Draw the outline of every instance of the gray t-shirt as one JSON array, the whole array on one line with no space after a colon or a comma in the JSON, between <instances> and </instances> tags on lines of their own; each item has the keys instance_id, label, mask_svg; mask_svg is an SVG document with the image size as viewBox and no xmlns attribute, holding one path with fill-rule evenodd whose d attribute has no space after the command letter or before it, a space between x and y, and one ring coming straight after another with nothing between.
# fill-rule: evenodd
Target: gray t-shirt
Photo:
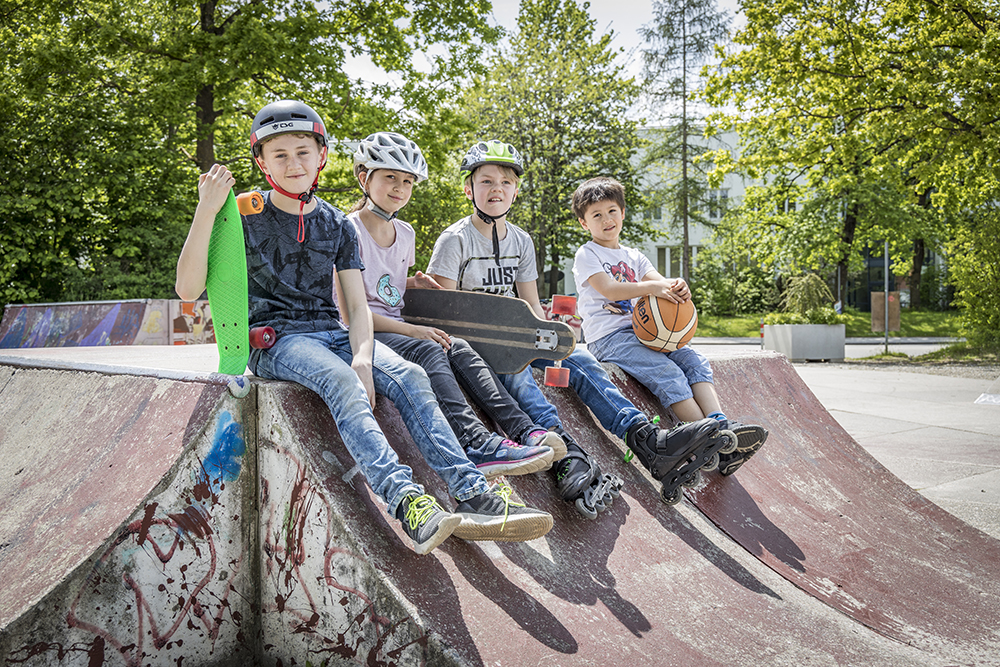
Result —
<instances>
[{"instance_id":1,"label":"gray t-shirt","mask_svg":"<svg viewBox=\"0 0 1000 667\"><path fill-rule=\"evenodd\" d=\"M427 270L429 275L438 275L456 281L458 290L479 291L515 297L515 283L535 281L538 277L535 261L534 245L527 233L510 222L506 222L507 234L500 242L500 260L499 267L494 257L492 238L484 235L475 228L470 217L466 217L445 229L436 242Z\"/></svg>"}]
</instances>

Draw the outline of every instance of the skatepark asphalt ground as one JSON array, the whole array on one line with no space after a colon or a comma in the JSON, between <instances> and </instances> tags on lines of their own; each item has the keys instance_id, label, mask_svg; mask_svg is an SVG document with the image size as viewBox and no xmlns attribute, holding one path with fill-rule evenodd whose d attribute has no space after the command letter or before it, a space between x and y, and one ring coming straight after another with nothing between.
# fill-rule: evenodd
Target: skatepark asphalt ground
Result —
<instances>
[{"instance_id":1,"label":"skatepark asphalt ground","mask_svg":"<svg viewBox=\"0 0 1000 667\"><path fill-rule=\"evenodd\" d=\"M871 364L859 361L884 351L882 338L848 339L845 362L794 362L800 377L845 430L892 473L940 507L1000 540L1000 405L975 403L983 393L998 394L999 366L927 366ZM45 348L0 350L0 355L60 362L207 372L216 371L218 358L214 344L187 346L145 346L85 348ZM752 354L761 347L758 338L695 338L692 344L710 357L731 354ZM947 346L952 339L890 339L889 350L915 356ZM753 415L731 415L747 421Z\"/></svg>"}]
</instances>

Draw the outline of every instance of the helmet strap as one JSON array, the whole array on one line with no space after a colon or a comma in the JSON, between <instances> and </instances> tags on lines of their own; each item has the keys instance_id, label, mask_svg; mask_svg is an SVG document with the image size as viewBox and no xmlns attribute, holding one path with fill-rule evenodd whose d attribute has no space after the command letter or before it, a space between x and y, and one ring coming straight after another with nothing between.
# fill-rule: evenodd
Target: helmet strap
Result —
<instances>
[{"instance_id":1,"label":"helmet strap","mask_svg":"<svg viewBox=\"0 0 1000 667\"><path fill-rule=\"evenodd\" d=\"M291 199L296 199L300 201L300 209L298 219L297 241L302 244L305 239L304 214L304 206L312 200L315 192L318 188L318 182L319 174L325 166L325 161L319 169L312 185L308 191L297 194L291 193L285 190L278 185L267 172L264 172L265 178L275 191Z\"/></svg>"},{"instance_id":2,"label":"helmet strap","mask_svg":"<svg viewBox=\"0 0 1000 667\"><path fill-rule=\"evenodd\" d=\"M368 196L366 192L366 196L368 199L368 203L366 208L380 218L387 222L391 222L396 217L397 213L395 212L391 214L380 207L372 200Z\"/></svg>"},{"instance_id":3,"label":"helmet strap","mask_svg":"<svg viewBox=\"0 0 1000 667\"><path fill-rule=\"evenodd\" d=\"M375 170L369 170L365 167L364 171L360 172L357 177L358 183L367 202L366 208L380 218L387 222L391 222L396 216L398 212L390 213L378 206L371 198L365 186L370 175ZM366 174L365 183L362 183L360 176L362 172Z\"/></svg>"},{"instance_id":4,"label":"helmet strap","mask_svg":"<svg viewBox=\"0 0 1000 667\"><path fill-rule=\"evenodd\" d=\"M473 192L472 200L476 214L481 220L492 227L492 241L494 258L497 266L500 266L500 253L499 240L496 222L496 218L491 217L480 210L475 200L475 196ZM507 211L499 217L504 217L509 213L511 206Z\"/></svg>"}]
</instances>

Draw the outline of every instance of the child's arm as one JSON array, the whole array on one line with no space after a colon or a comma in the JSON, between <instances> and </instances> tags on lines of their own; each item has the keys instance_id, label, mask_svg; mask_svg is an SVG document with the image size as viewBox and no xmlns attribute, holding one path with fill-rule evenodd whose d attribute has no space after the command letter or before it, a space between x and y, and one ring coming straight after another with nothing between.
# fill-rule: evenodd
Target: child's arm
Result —
<instances>
[{"instance_id":1,"label":"child's arm","mask_svg":"<svg viewBox=\"0 0 1000 667\"><path fill-rule=\"evenodd\" d=\"M681 279L667 279L654 270L644 275L639 282L618 282L610 275L602 271L595 273L587 278L587 282L604 297L611 301L619 301L635 299L648 295L659 297L675 303L680 303L686 301L690 298L690 292L686 282Z\"/></svg>"},{"instance_id":2,"label":"child's arm","mask_svg":"<svg viewBox=\"0 0 1000 667\"><path fill-rule=\"evenodd\" d=\"M208 247L216 216L224 205L230 191L235 183L235 179L226 167L216 164L207 173L200 176L198 185L199 200L190 230L178 260L175 287L175 291L183 301L192 301L198 299L205 290L207 277Z\"/></svg>"},{"instance_id":3,"label":"child's arm","mask_svg":"<svg viewBox=\"0 0 1000 667\"><path fill-rule=\"evenodd\" d=\"M373 332L382 332L395 333L415 338L434 340L447 350L451 348L451 340L449 335L441 329L411 324L371 312ZM345 324L350 325L350 320L341 296L343 289L340 282L339 272L335 271L334 275L335 295ZM416 276L407 278L407 288L415 277L426 279L428 287L432 282L437 288L441 288L434 280L418 271Z\"/></svg>"},{"instance_id":4,"label":"child's arm","mask_svg":"<svg viewBox=\"0 0 1000 667\"><path fill-rule=\"evenodd\" d=\"M518 297L528 303L537 317L543 320L547 318L541 305L536 281L528 281L526 282L517 282L516 286Z\"/></svg>"},{"instance_id":5,"label":"child's arm","mask_svg":"<svg viewBox=\"0 0 1000 667\"><path fill-rule=\"evenodd\" d=\"M368 395L371 406L375 406L375 392L372 374L372 363L374 348L372 317L368 307L360 269L349 269L337 272L338 296L343 308L342 312L346 322L350 322L349 337L353 355L351 366L360 379Z\"/></svg>"}]
</instances>

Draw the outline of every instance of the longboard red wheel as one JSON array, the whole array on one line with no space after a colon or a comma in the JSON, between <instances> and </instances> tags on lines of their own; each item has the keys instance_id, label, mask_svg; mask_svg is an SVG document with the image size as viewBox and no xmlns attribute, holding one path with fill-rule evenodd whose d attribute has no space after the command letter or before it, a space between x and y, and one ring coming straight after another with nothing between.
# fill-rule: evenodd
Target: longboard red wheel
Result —
<instances>
[{"instance_id":1,"label":"longboard red wheel","mask_svg":"<svg viewBox=\"0 0 1000 667\"><path fill-rule=\"evenodd\" d=\"M558 366L545 367L544 378L544 383L546 386L565 387L569 387L569 368Z\"/></svg>"},{"instance_id":2,"label":"longboard red wheel","mask_svg":"<svg viewBox=\"0 0 1000 667\"><path fill-rule=\"evenodd\" d=\"M238 194L236 198L238 209L241 215L253 215L262 212L264 207L264 200L262 194L257 191L252 191Z\"/></svg>"},{"instance_id":3,"label":"longboard red wheel","mask_svg":"<svg viewBox=\"0 0 1000 667\"><path fill-rule=\"evenodd\" d=\"M576 297L563 295L553 295L552 299L551 310L551 315L567 315L574 316L576 313Z\"/></svg>"},{"instance_id":4,"label":"longboard red wheel","mask_svg":"<svg viewBox=\"0 0 1000 667\"><path fill-rule=\"evenodd\" d=\"M256 327L250 330L249 335L251 348L259 349L268 349L272 347L276 341L276 335L274 329L268 325L264 327Z\"/></svg>"}]
</instances>

